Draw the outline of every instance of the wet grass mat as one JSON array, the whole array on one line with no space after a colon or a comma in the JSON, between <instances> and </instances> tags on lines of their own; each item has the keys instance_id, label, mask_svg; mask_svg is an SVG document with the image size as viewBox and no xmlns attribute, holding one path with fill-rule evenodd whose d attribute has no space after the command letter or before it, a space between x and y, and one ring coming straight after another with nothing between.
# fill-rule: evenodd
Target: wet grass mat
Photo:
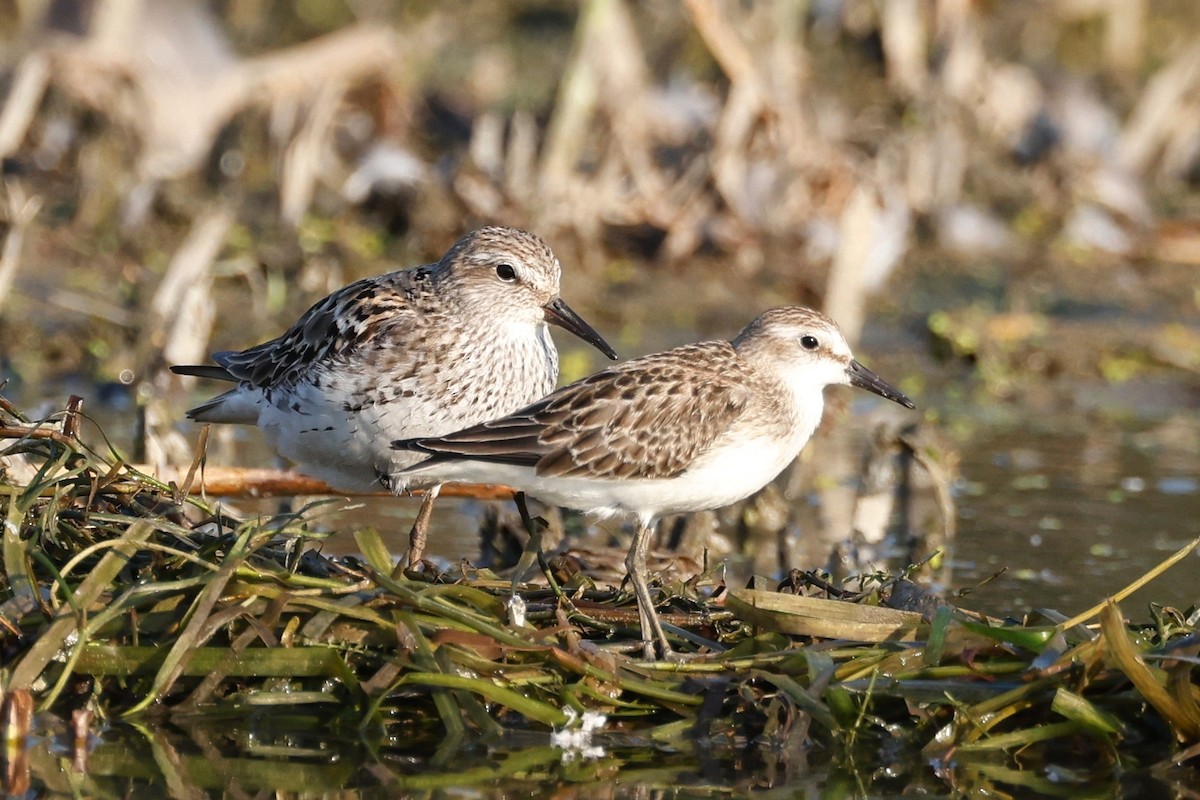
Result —
<instances>
[{"instance_id":1,"label":"wet grass mat","mask_svg":"<svg viewBox=\"0 0 1200 800\"><path fill-rule=\"evenodd\" d=\"M437 738L502 741L520 731L553 737L557 747L585 752L596 736L659 747L736 742L844 754L898 748L931 765L971 761L1005 770L1012 761L1068 759L1092 769L1173 768L1200 753L1197 611L1152 607L1149 621L1130 624L1117 604L1127 591L1072 620L1048 611L1013 620L991 619L930 598L902 576L866 576L847 589L808 575L737 590L702 580L673 591L659 608L682 657L659 662L642 659L633 592L598 586L578 574L561 581L547 564L541 582L514 584L488 570L463 567L450 574L405 571L374 530L356 531L360 557L326 558L301 512L271 519L237 520L189 492L189 485L164 484L80 443L70 415L36 424L5 403L0 434L0 514L4 521L0 586L0 673L7 733L20 737L37 710L65 720L239 720L301 713L362 741L403 749L407 731L439 731ZM1138 587L1193 552L1195 541L1139 581Z\"/></svg>"}]
</instances>

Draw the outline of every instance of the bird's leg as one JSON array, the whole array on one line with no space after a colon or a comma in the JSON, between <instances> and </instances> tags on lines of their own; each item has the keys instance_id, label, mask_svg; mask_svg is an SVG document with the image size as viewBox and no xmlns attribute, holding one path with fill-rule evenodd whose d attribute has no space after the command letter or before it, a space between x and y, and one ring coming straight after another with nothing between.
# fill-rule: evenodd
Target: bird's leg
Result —
<instances>
[{"instance_id":1,"label":"bird's leg","mask_svg":"<svg viewBox=\"0 0 1200 800\"><path fill-rule=\"evenodd\" d=\"M542 535L545 525L544 520L532 518L528 509L525 492L518 491L512 496L529 537L517 564L513 571L512 588L514 594L525 575L536 561L541 549Z\"/></svg>"},{"instance_id":2,"label":"bird's leg","mask_svg":"<svg viewBox=\"0 0 1200 800\"><path fill-rule=\"evenodd\" d=\"M430 521L433 505L440 492L441 485L437 484L427 489L409 535L409 549L407 558L408 568L415 569L422 559L427 539L428 526Z\"/></svg>"},{"instance_id":3,"label":"bird's leg","mask_svg":"<svg viewBox=\"0 0 1200 800\"><path fill-rule=\"evenodd\" d=\"M648 552L653 526L652 522L639 519L639 524L625 562L636 596L643 643L644 657L648 660L655 659L655 641L657 641L664 659L671 657L672 651L655 609L648 583Z\"/></svg>"}]
</instances>

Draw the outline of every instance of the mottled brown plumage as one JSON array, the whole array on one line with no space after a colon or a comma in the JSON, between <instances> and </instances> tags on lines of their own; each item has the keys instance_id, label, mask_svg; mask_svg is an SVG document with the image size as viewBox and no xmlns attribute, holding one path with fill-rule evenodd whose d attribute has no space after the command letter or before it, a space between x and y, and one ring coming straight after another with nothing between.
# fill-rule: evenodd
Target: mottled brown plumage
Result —
<instances>
[{"instance_id":1,"label":"mottled brown plumage","mask_svg":"<svg viewBox=\"0 0 1200 800\"><path fill-rule=\"evenodd\" d=\"M442 438L457 452L500 463L534 466L542 476L581 476L606 479L669 478L681 473L715 442L718 436L753 406L754 390L760 381L757 375L747 370L728 341L690 345L612 367L562 389L512 415Z\"/></svg>"},{"instance_id":2,"label":"mottled brown plumage","mask_svg":"<svg viewBox=\"0 0 1200 800\"><path fill-rule=\"evenodd\" d=\"M818 312L796 306L765 311L731 342L711 342L685 346L608 368L507 416L449 434L394 442L397 448L431 456L406 472L435 471L446 480L502 482L549 502L598 514L631 513L641 522L626 562L638 597L647 656L653 655L653 640L667 653L670 647L654 612L645 572L650 525L658 516L722 507L756 492L792 461L816 429L822 415L824 386L849 382L911 408L911 401L856 361L836 323Z\"/></svg>"}]
</instances>

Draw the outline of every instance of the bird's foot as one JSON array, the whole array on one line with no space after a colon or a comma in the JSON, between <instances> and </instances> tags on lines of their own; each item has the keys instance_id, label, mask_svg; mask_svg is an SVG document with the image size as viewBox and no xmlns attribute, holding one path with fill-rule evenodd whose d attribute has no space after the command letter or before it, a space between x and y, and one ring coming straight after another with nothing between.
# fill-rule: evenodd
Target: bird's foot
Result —
<instances>
[{"instance_id":1,"label":"bird's foot","mask_svg":"<svg viewBox=\"0 0 1200 800\"><path fill-rule=\"evenodd\" d=\"M664 660L674 659L675 654L670 644L656 610L652 605L639 603L639 613L641 624L643 654L645 659L651 661L660 657Z\"/></svg>"},{"instance_id":2,"label":"bird's foot","mask_svg":"<svg viewBox=\"0 0 1200 800\"><path fill-rule=\"evenodd\" d=\"M652 640L643 640L643 656L646 661L665 660L675 660L681 657L675 652L664 638L663 640L656 642Z\"/></svg>"},{"instance_id":3,"label":"bird's foot","mask_svg":"<svg viewBox=\"0 0 1200 800\"><path fill-rule=\"evenodd\" d=\"M437 582L441 577L442 573L434 562L421 556L415 562L405 559L396 570L409 580L418 580L424 582Z\"/></svg>"}]
</instances>

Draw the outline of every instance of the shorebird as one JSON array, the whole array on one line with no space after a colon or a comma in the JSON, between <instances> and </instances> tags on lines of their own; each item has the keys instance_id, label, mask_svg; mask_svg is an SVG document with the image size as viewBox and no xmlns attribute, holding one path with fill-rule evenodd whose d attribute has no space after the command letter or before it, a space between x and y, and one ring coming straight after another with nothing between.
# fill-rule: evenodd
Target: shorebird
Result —
<instances>
[{"instance_id":1,"label":"shorebird","mask_svg":"<svg viewBox=\"0 0 1200 800\"><path fill-rule=\"evenodd\" d=\"M832 383L858 386L912 409L912 401L856 360L836 323L818 311L792 306L765 311L733 339L688 345L613 366L559 390L510 415L446 435L408 438L392 443L402 451L427 455L428 459L401 470L404 475L437 474L440 481L501 482L550 503L603 516L620 513L632 515L638 524L625 564L637 598L645 657L653 659L655 642L665 658L672 652L649 593L646 565L652 524L662 516L724 507L745 498L769 483L796 457L818 427L823 411L823 389Z\"/></svg>"},{"instance_id":2,"label":"shorebird","mask_svg":"<svg viewBox=\"0 0 1200 800\"><path fill-rule=\"evenodd\" d=\"M434 470L419 476L400 475L400 469L423 459L420 454L400 452L390 447L391 440L447 433L512 412L547 394L557 385L559 360L546 323L563 327L615 360L614 350L559 297L561 265L551 250L537 235L510 228L488 226L462 237L438 262L356 281L317 302L281 336L246 350L214 353L216 365L171 367L175 373L236 382L236 387L186 412L196 422L256 424L273 447L305 473L347 492L385 488L396 494L414 485L430 485L410 536L409 565L419 561L432 504L441 485Z\"/></svg>"}]
</instances>

